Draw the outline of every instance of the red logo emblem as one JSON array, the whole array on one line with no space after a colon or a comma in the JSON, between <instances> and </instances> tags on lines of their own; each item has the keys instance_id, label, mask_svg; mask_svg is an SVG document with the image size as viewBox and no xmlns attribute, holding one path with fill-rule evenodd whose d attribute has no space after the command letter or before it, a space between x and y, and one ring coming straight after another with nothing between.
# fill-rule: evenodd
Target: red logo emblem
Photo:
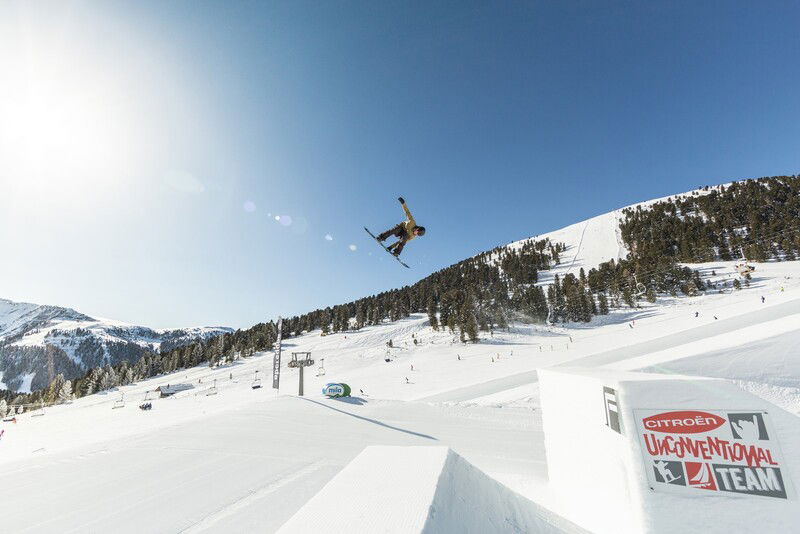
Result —
<instances>
[{"instance_id":1,"label":"red logo emblem","mask_svg":"<svg viewBox=\"0 0 800 534\"><path fill-rule=\"evenodd\" d=\"M723 425L726 421L725 419L716 415L710 413L699 411L674 411L654 415L643 419L643 424L645 429L653 432L676 433L682 434L687 433L696 433L707 432Z\"/></svg>"},{"instance_id":2,"label":"red logo emblem","mask_svg":"<svg viewBox=\"0 0 800 534\"><path fill-rule=\"evenodd\" d=\"M710 464L695 462L686 462L685 465L688 481L688 486L696 488L717 491L716 483L712 473Z\"/></svg>"}]
</instances>

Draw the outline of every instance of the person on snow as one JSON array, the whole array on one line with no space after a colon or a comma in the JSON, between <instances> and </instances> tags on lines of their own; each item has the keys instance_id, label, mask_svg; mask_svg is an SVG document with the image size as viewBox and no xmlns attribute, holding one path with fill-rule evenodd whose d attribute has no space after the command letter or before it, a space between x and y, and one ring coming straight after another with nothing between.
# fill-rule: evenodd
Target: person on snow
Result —
<instances>
[{"instance_id":1,"label":"person on snow","mask_svg":"<svg viewBox=\"0 0 800 534\"><path fill-rule=\"evenodd\" d=\"M377 240L381 243L391 236L396 236L399 240L386 248L395 256L398 257L402 251L406 243L414 238L425 234L425 228L417 225L403 198L399 197L398 199L406 215L406 220L398 224L392 228L378 235Z\"/></svg>"}]
</instances>

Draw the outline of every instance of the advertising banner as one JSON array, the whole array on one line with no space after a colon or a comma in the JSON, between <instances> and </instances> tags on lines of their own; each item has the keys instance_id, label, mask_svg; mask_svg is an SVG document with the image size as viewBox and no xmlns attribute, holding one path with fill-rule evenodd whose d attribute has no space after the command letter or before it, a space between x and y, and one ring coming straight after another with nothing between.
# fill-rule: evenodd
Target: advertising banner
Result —
<instances>
[{"instance_id":1,"label":"advertising banner","mask_svg":"<svg viewBox=\"0 0 800 534\"><path fill-rule=\"evenodd\" d=\"M634 413L647 476L653 490L699 496L716 494L768 497L783 499L793 498L790 480L778 444L776 435L767 412L756 410L647 410L635 409Z\"/></svg>"}]
</instances>

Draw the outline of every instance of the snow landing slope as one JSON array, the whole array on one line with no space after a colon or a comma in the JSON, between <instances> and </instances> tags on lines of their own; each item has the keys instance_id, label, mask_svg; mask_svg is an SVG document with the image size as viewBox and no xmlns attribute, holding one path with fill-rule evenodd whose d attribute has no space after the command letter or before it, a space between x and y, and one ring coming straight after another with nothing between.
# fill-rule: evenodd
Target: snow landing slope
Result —
<instances>
[{"instance_id":1,"label":"snow landing slope","mask_svg":"<svg viewBox=\"0 0 800 534\"><path fill-rule=\"evenodd\" d=\"M25 392L46 387L51 378L48 366L52 357L53 373L64 373L67 378L73 378L83 373L87 368L109 364L115 364L124 359L135 362L143 353L181 346L196 340L232 331L224 327L199 327L157 330L106 319L93 318L69 308L15 302L0 298L0 387ZM49 354L46 347L51 347Z\"/></svg>"}]
</instances>

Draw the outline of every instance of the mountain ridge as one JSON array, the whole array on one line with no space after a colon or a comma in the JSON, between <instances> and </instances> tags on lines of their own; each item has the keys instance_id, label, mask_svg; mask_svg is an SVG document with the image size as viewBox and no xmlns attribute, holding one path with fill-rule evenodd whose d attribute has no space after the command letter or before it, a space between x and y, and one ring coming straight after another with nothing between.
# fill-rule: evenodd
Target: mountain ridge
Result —
<instances>
[{"instance_id":1,"label":"mountain ridge","mask_svg":"<svg viewBox=\"0 0 800 534\"><path fill-rule=\"evenodd\" d=\"M233 328L217 326L157 329L89 316L68 307L20 302L0 298L0 389L9 389L19 392L27 392L47 386L55 374L63 374L68 378L75 378L91 367L116 364L124 360L134 361L146 354L174 348L221 334L233 332Z\"/></svg>"}]
</instances>

